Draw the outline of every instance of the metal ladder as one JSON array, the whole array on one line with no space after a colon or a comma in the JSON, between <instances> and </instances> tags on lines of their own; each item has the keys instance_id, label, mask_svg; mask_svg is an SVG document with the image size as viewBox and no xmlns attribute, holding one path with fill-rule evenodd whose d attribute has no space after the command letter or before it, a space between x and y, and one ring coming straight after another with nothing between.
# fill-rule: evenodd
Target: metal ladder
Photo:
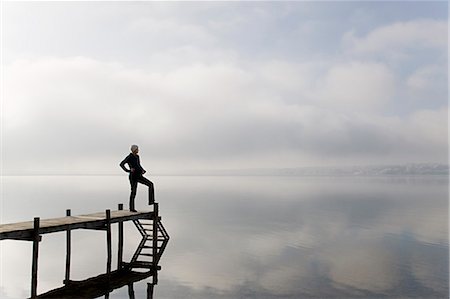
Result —
<instances>
[{"instance_id":1,"label":"metal ladder","mask_svg":"<svg viewBox=\"0 0 450 299\"><path fill-rule=\"evenodd\" d=\"M154 267L156 268L161 257L169 241L169 236L158 216L156 219L147 219L133 220L133 222L142 236L142 239L131 260L130 264L131 268L145 268L149 269ZM154 232L154 227L157 230Z\"/></svg>"}]
</instances>

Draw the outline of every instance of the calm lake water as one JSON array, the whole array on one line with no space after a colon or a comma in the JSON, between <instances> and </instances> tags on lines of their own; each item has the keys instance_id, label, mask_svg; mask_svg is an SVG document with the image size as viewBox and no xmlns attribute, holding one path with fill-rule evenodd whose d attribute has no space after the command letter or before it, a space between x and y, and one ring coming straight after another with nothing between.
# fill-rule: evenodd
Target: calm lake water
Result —
<instances>
[{"instance_id":1,"label":"calm lake water","mask_svg":"<svg viewBox=\"0 0 450 299\"><path fill-rule=\"evenodd\" d=\"M293 177L161 176L148 178L156 184L156 195L162 219L171 239L160 263L159 282L154 291L154 298L426 298L448 298L449 291L448 204L448 177L433 176L419 177ZM36 216L47 218L64 216L69 207L74 215L116 209L118 203L128 203L129 186L126 176L24 176L18 177L3 177L2 223L32 220ZM0 298L6 299L30 297L31 242L11 241L1 241L0 278ZM99 231L77 231L72 232L72 279L81 280L104 273L106 269L106 233ZM40 247L39 274L39 293L62 286L65 270L65 233L43 235ZM137 230L131 225L127 225L124 259L130 259L140 240ZM137 209L146 209L146 189L140 185L138 189ZM145 298L147 280L134 285L136 298ZM109 298L129 298L127 287L112 292ZM117 227L113 225L113 245L117 243Z\"/></svg>"}]
</instances>

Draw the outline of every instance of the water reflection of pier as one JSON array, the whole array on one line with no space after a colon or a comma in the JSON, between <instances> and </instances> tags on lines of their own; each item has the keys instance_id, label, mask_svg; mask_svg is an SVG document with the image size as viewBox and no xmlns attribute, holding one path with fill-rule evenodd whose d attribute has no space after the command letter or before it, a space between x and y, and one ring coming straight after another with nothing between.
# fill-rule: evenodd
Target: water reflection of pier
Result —
<instances>
[{"instance_id":1,"label":"water reflection of pier","mask_svg":"<svg viewBox=\"0 0 450 299\"><path fill-rule=\"evenodd\" d=\"M157 283L158 263L167 245L169 237L162 223L159 214L159 206L155 202L153 211L137 212L124 211L121 203L117 211L107 210L103 213L75 216L71 216L71 211L67 210L66 217L42 220L35 217L34 221L0 225L0 240L8 239L29 241L33 241L32 261L31 298L96 298L104 295L107 299L111 291L128 285L130 299L134 297L133 283L152 277L152 282L147 285L147 298L153 298L153 288ZM71 258L71 232L75 229L106 230L106 246L107 252L106 273L81 281L74 281L70 279ZM64 286L39 295L37 295L39 243L42 239L42 234L66 231L66 264ZM129 262L123 262L124 230L123 223L132 220L142 237L141 241L133 256ZM112 271L112 234L111 225L118 223L118 243L117 270Z\"/></svg>"},{"instance_id":2,"label":"water reflection of pier","mask_svg":"<svg viewBox=\"0 0 450 299\"><path fill-rule=\"evenodd\" d=\"M143 272L139 272L124 268L107 273L81 281L71 281L64 286L50 291L35 297L41 299L48 298L59 299L63 298L67 299L71 298L75 299L84 298L97 298L103 296L107 299L112 291L123 287L128 286L129 299L135 299L134 288L134 283L152 277L153 277L152 283L147 283L147 299L153 299L153 289L157 282L157 270L151 270Z\"/></svg>"}]
</instances>

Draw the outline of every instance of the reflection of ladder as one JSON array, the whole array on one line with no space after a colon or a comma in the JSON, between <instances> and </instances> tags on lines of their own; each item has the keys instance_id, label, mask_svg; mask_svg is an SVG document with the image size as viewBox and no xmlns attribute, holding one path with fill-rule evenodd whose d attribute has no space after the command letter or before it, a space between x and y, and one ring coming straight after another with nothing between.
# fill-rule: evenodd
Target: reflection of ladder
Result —
<instances>
[{"instance_id":1,"label":"reflection of ladder","mask_svg":"<svg viewBox=\"0 0 450 299\"><path fill-rule=\"evenodd\" d=\"M155 219L148 219L132 220L142 236L142 239L131 260L130 265L131 268L156 268L169 240L169 237L156 212L154 218Z\"/></svg>"}]
</instances>

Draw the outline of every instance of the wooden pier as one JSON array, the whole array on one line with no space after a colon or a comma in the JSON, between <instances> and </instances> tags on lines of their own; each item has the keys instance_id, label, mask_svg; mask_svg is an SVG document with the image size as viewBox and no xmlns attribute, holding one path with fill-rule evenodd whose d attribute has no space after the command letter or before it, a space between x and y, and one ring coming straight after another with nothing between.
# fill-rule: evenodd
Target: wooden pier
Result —
<instances>
[{"instance_id":1,"label":"wooden pier","mask_svg":"<svg viewBox=\"0 0 450 299\"><path fill-rule=\"evenodd\" d=\"M32 221L0 225L0 240L20 240L33 242L32 259L31 298L40 298L37 294L39 243L42 239L42 235L57 232L66 232L66 267L64 283L66 286L65 290L74 283L70 279L71 255L71 231L76 229L103 230L106 232L106 247L107 253L106 272L105 277L115 277L124 270L130 271L134 268L141 268L148 269L153 277L153 284L157 284L157 277L158 263L169 239L167 232L161 222L158 203L155 202L153 211L148 211L134 212L123 210L123 204L119 204L118 209L114 211L108 210L104 212L75 216L71 216L71 211L67 209L65 217L41 220L40 218L36 218ZM123 260L123 252L124 238L123 223L127 221L132 221L142 235L142 239L131 261L126 264ZM117 271L112 274L112 239L111 225L117 223L118 225L118 258ZM142 260L143 257L147 257L147 260ZM151 251L143 252L148 249Z\"/></svg>"}]
</instances>

